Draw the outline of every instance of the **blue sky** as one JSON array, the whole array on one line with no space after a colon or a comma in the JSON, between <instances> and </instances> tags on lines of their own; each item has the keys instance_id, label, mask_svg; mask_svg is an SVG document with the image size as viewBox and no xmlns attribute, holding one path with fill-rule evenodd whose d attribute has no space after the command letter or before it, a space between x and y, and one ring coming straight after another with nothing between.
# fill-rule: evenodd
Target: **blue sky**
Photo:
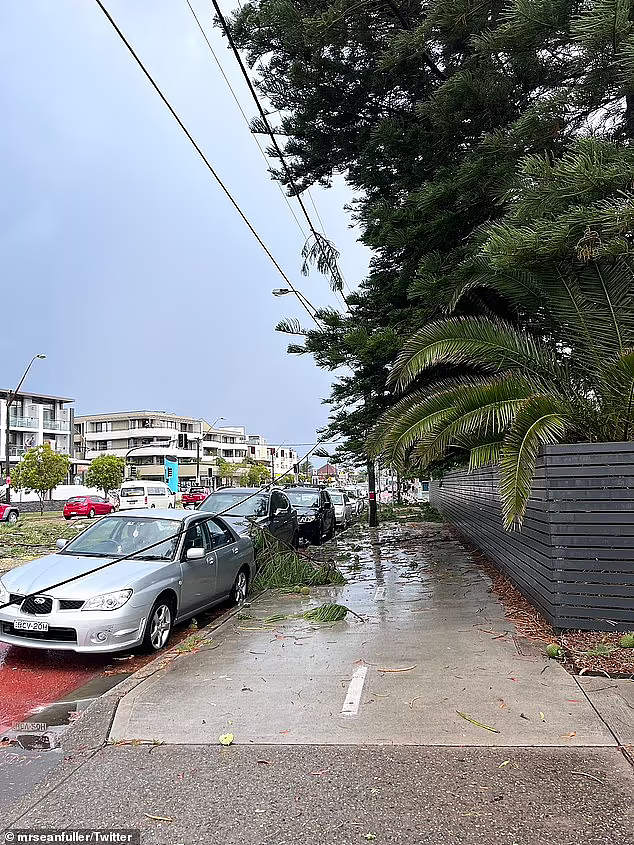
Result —
<instances>
[{"instance_id":1,"label":"blue sky","mask_svg":"<svg viewBox=\"0 0 634 845\"><path fill-rule=\"evenodd\" d=\"M153 408L241 424L275 442L309 442L326 419L328 409L320 402L329 392L330 374L317 370L311 358L286 355L287 338L272 331L280 316L306 316L293 297L273 298L270 291L284 284L92 0L23 0L3 6L0 34L0 77L4 125L0 140L3 191L0 196L0 239L3 285L0 386L13 387L33 353L45 352L48 360L35 363L27 384L31 390L75 397L77 413ZM306 280L300 275L302 236L264 162L184 0L106 0L108 8L286 272L315 305L337 304L324 278L315 272ZM366 272L369 252L358 244L342 207L351 197L341 182L329 191L315 189L313 195L328 234L342 252L341 265L350 287L355 287ZM199 0L194 5L249 117L255 112L232 56L212 22L212 4Z\"/></svg>"}]
</instances>

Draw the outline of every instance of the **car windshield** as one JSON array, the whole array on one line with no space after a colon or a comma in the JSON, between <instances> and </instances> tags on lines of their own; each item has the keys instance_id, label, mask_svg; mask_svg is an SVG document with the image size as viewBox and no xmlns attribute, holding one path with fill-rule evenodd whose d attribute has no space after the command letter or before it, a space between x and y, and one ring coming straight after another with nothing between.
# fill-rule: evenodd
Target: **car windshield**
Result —
<instances>
[{"instance_id":1,"label":"car windshield","mask_svg":"<svg viewBox=\"0 0 634 845\"><path fill-rule=\"evenodd\" d=\"M121 488L121 496L123 497L140 496L144 495L144 487L129 487L127 488Z\"/></svg>"},{"instance_id":2,"label":"car windshield","mask_svg":"<svg viewBox=\"0 0 634 845\"><path fill-rule=\"evenodd\" d=\"M180 520L168 520L143 517L110 517L101 520L66 545L60 554L115 558L130 555L142 560L169 560L174 557L181 525ZM145 552L140 552L149 546L154 546Z\"/></svg>"},{"instance_id":3,"label":"car windshield","mask_svg":"<svg viewBox=\"0 0 634 845\"><path fill-rule=\"evenodd\" d=\"M200 510L216 513L222 513L227 512L227 516L242 516L259 517L268 515L268 495L264 494L251 495L250 498L245 498L250 495L240 490L223 492L217 492L209 496L200 506Z\"/></svg>"},{"instance_id":4,"label":"car windshield","mask_svg":"<svg viewBox=\"0 0 634 845\"><path fill-rule=\"evenodd\" d=\"M200 493L204 493L204 489L203 488L199 488L193 487L187 492L192 493L198 494Z\"/></svg>"},{"instance_id":5,"label":"car windshield","mask_svg":"<svg viewBox=\"0 0 634 845\"><path fill-rule=\"evenodd\" d=\"M334 504L340 505L343 504L343 495L340 493L336 493L331 492L329 495L332 502Z\"/></svg>"},{"instance_id":6,"label":"car windshield","mask_svg":"<svg viewBox=\"0 0 634 845\"><path fill-rule=\"evenodd\" d=\"M86 501L86 497L73 497L69 499L67 503L82 503Z\"/></svg>"},{"instance_id":7,"label":"car windshield","mask_svg":"<svg viewBox=\"0 0 634 845\"><path fill-rule=\"evenodd\" d=\"M317 507L319 504L319 495L313 492L309 492L289 489L286 489L285 492L291 503L296 506L303 507Z\"/></svg>"}]
</instances>

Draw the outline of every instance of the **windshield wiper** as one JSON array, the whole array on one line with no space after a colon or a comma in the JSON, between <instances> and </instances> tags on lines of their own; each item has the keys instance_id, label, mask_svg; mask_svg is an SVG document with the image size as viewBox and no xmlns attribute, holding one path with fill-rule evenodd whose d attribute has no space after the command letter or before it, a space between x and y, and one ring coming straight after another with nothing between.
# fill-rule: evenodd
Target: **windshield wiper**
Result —
<instances>
[{"instance_id":1,"label":"windshield wiper","mask_svg":"<svg viewBox=\"0 0 634 845\"><path fill-rule=\"evenodd\" d=\"M140 556L135 556L134 560L135 559L142 560L170 560L163 555L142 555Z\"/></svg>"}]
</instances>

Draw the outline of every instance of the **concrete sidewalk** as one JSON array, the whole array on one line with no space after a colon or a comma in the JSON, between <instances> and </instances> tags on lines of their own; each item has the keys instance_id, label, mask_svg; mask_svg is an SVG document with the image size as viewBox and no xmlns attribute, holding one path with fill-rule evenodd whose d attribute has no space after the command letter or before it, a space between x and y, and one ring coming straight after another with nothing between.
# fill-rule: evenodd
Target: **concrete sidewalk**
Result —
<instances>
[{"instance_id":1,"label":"concrete sidewalk","mask_svg":"<svg viewBox=\"0 0 634 845\"><path fill-rule=\"evenodd\" d=\"M554 746L616 746L615 739L574 679L558 663L543 656L539 645L517 642L497 598L487 590L489 585L462 548L435 528L433 544L397 541L408 536L403 529L384 536L386 546L366 544L363 556L346 587L314 589L309 600L295 595L266 594L239 617L226 624L194 658L173 663L128 694L120 703L109 738L115 741L141 739L180 744L215 743L220 735L231 731L239 744ZM268 625L268 617L297 615L324 602L343 603L367 622L349 614L347 620L328 626L311 624L299 617Z\"/></svg>"},{"instance_id":2,"label":"concrete sidewalk","mask_svg":"<svg viewBox=\"0 0 634 845\"><path fill-rule=\"evenodd\" d=\"M143 843L237 845L355 845L363 842L448 845L631 845L634 841L634 775L619 746L632 734L628 687L604 689L603 679L584 679L581 685L533 644L517 639L486 579L441 525L410 525L342 536L336 545L350 583L343 588L314 590L310 598L269 594L210 633L198 652L184 654L125 682L95 703L71 729L62 766L2 818L7 827L139 827ZM326 600L342 602L368 621L353 617L329 626L317 626L297 617L268 624L271 614L293 615ZM218 736L233 732L234 745L219 747Z\"/></svg>"}]
</instances>

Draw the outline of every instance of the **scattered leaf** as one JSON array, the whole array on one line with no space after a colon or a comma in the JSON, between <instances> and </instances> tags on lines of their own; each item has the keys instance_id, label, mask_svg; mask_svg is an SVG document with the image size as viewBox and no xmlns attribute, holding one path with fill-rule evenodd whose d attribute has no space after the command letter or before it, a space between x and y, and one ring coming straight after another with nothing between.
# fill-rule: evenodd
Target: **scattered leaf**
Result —
<instances>
[{"instance_id":1,"label":"scattered leaf","mask_svg":"<svg viewBox=\"0 0 634 845\"><path fill-rule=\"evenodd\" d=\"M506 760L501 764L497 767L500 768L501 770L501 768L505 767L510 764L511 760L509 759L510 760Z\"/></svg>"},{"instance_id":2,"label":"scattered leaf","mask_svg":"<svg viewBox=\"0 0 634 845\"><path fill-rule=\"evenodd\" d=\"M406 672L412 670L417 667L417 663L407 667L399 668L380 668L376 671L390 673Z\"/></svg>"},{"instance_id":3,"label":"scattered leaf","mask_svg":"<svg viewBox=\"0 0 634 845\"><path fill-rule=\"evenodd\" d=\"M573 731L566 735L562 735L561 739L562 738L567 739L570 739L576 736L576 731Z\"/></svg>"},{"instance_id":4,"label":"scattered leaf","mask_svg":"<svg viewBox=\"0 0 634 845\"><path fill-rule=\"evenodd\" d=\"M263 759L261 759L256 761L258 765L271 765L271 761Z\"/></svg>"},{"instance_id":5,"label":"scattered leaf","mask_svg":"<svg viewBox=\"0 0 634 845\"><path fill-rule=\"evenodd\" d=\"M583 776L597 782L602 785L605 785L605 782L594 776L590 774L584 772L578 771L572 771L571 774L574 775Z\"/></svg>"},{"instance_id":6,"label":"scattered leaf","mask_svg":"<svg viewBox=\"0 0 634 845\"><path fill-rule=\"evenodd\" d=\"M318 770L311 772L311 776L320 776L325 774L330 770L328 769L324 769L322 770Z\"/></svg>"},{"instance_id":7,"label":"scattered leaf","mask_svg":"<svg viewBox=\"0 0 634 845\"><path fill-rule=\"evenodd\" d=\"M473 719L467 715L459 711L456 711L459 716L469 722L481 728L488 730L492 732L499 733L500 731L490 726L481 723Z\"/></svg>"},{"instance_id":8,"label":"scattered leaf","mask_svg":"<svg viewBox=\"0 0 634 845\"><path fill-rule=\"evenodd\" d=\"M219 736L219 743L224 746L231 745L234 741L234 734L230 733Z\"/></svg>"},{"instance_id":9,"label":"scattered leaf","mask_svg":"<svg viewBox=\"0 0 634 845\"><path fill-rule=\"evenodd\" d=\"M149 819L160 821L172 822L173 818L172 817L153 815L146 813L144 813L144 817L145 816Z\"/></svg>"},{"instance_id":10,"label":"scattered leaf","mask_svg":"<svg viewBox=\"0 0 634 845\"><path fill-rule=\"evenodd\" d=\"M368 833L364 835L364 839L371 841L376 840L376 835L371 833Z\"/></svg>"},{"instance_id":11,"label":"scattered leaf","mask_svg":"<svg viewBox=\"0 0 634 845\"><path fill-rule=\"evenodd\" d=\"M540 718L542 722L545 722L545 716L543 712L541 710L539 713Z\"/></svg>"}]
</instances>

